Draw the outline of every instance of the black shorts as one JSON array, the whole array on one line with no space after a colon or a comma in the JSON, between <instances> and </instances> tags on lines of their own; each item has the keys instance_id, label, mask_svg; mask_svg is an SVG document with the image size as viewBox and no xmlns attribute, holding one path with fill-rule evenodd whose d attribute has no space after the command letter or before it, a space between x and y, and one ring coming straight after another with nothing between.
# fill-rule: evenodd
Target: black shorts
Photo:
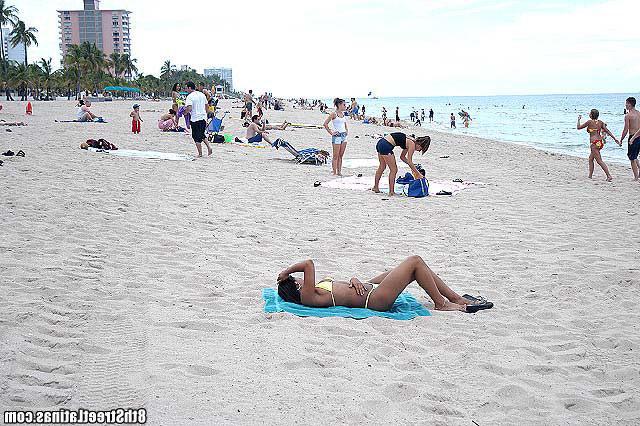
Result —
<instances>
[{"instance_id":1,"label":"black shorts","mask_svg":"<svg viewBox=\"0 0 640 426\"><path fill-rule=\"evenodd\" d=\"M632 143L628 145L628 153L627 153L629 160L633 161L637 160L640 153L640 137L638 137ZM629 141L631 137L630 135L629 139Z\"/></svg>"},{"instance_id":2,"label":"black shorts","mask_svg":"<svg viewBox=\"0 0 640 426\"><path fill-rule=\"evenodd\" d=\"M193 140L197 143L202 143L205 139L206 121L204 120L198 120L200 121L191 122L191 126L192 136Z\"/></svg>"}]
</instances>

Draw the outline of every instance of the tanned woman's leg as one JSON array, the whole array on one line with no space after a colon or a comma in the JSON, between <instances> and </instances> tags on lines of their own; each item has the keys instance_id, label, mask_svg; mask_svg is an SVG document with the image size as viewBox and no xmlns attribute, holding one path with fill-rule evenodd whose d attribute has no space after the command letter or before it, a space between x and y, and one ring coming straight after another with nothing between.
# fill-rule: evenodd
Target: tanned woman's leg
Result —
<instances>
[{"instance_id":1,"label":"tanned woman's leg","mask_svg":"<svg viewBox=\"0 0 640 426\"><path fill-rule=\"evenodd\" d=\"M381 282L379 286L370 297L369 302L369 308L383 311L389 309L402 291L414 280L426 291L433 301L437 310L466 310L463 305L451 302L441 293L434 277L434 275L419 256L411 256L404 261L397 267L392 270L388 274ZM440 280L440 284L447 295L457 300L460 299L458 295L450 289Z\"/></svg>"},{"instance_id":2,"label":"tanned woman's leg","mask_svg":"<svg viewBox=\"0 0 640 426\"><path fill-rule=\"evenodd\" d=\"M379 165L379 166L375 174L374 186L373 186L372 190L377 193L379 193L380 192L379 187L379 183L382 176L386 168L386 162L383 155L379 154L378 153Z\"/></svg>"}]
</instances>

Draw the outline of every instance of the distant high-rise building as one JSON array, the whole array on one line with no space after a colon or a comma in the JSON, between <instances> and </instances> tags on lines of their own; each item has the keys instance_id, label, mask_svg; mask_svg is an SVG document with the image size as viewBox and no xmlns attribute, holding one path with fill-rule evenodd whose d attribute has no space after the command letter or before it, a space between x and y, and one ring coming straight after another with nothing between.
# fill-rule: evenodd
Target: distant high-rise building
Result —
<instances>
[{"instance_id":1,"label":"distant high-rise building","mask_svg":"<svg viewBox=\"0 0 640 426\"><path fill-rule=\"evenodd\" d=\"M2 33L3 43L2 50L3 48L4 57L9 61L14 61L21 64L24 64L25 58L25 47L23 43L20 43L14 47L10 42L10 37L11 28L2 28Z\"/></svg>"},{"instance_id":2,"label":"distant high-rise building","mask_svg":"<svg viewBox=\"0 0 640 426\"><path fill-rule=\"evenodd\" d=\"M222 80L227 82L230 90L233 90L233 85L232 68L212 68L210 69L204 69L204 73L205 77L209 77L215 75L216 75Z\"/></svg>"},{"instance_id":3,"label":"distant high-rise building","mask_svg":"<svg viewBox=\"0 0 640 426\"><path fill-rule=\"evenodd\" d=\"M60 35L60 47L63 59L69 47L74 44L78 45L84 42L95 43L97 47L107 55L115 52L123 54L131 54L130 24L129 11L125 10L99 10L100 0L84 0L84 10L58 11Z\"/></svg>"}]
</instances>

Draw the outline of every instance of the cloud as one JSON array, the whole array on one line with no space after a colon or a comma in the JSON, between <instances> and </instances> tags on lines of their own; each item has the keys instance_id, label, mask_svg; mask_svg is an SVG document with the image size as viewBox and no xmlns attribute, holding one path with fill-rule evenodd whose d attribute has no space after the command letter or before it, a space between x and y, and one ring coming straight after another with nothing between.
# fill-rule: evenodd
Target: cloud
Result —
<instances>
[{"instance_id":1,"label":"cloud","mask_svg":"<svg viewBox=\"0 0 640 426\"><path fill-rule=\"evenodd\" d=\"M630 60L640 40L633 25L627 25L629 13L637 10L636 0L585 0L586 7L577 7L573 1L458 0L454 3L438 1L327 0L320 2L285 0L268 2L255 0L216 2L194 0L184 7L148 0L102 0L101 9L126 7L132 11L132 49L142 71L157 75L164 60L198 69L219 66L233 66L235 87L259 92L268 90L284 96L357 96L372 90L382 96L465 95L523 93L629 91L638 74L640 65ZM20 0L17 4L29 25L38 26L41 46L30 51L30 58L44 57L59 59L57 19L55 9L80 8L81 0L42 1L38 0Z\"/></svg>"}]
</instances>

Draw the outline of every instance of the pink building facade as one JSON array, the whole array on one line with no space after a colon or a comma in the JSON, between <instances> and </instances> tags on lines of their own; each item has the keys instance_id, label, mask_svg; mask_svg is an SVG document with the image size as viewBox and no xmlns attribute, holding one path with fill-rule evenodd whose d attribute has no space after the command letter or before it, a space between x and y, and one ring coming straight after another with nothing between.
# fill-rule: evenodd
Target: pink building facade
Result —
<instances>
[{"instance_id":1,"label":"pink building facade","mask_svg":"<svg viewBox=\"0 0 640 426\"><path fill-rule=\"evenodd\" d=\"M130 22L130 11L122 10L99 10L99 0L84 0L84 10L58 11L60 35L60 48L63 59L71 45L80 44L87 41L93 43L107 55L114 52L131 55Z\"/></svg>"}]
</instances>

